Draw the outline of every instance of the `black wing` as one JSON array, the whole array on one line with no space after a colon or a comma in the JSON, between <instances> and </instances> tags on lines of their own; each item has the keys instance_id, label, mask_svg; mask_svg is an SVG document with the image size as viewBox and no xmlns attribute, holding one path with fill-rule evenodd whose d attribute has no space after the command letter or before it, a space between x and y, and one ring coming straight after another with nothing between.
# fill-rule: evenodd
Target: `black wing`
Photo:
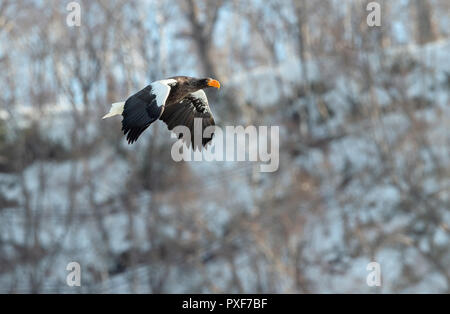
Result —
<instances>
[{"instance_id":1,"label":"black wing","mask_svg":"<svg viewBox=\"0 0 450 314\"><path fill-rule=\"evenodd\" d=\"M210 137L203 138L203 133L206 128L210 126L215 127L215 122L211 110L210 110L206 95L202 89L198 91L190 94L178 103L168 105L165 109L160 119L166 123L169 130L173 130L177 126L184 126L190 129L191 138L184 138L182 133L177 134L179 138L183 138L184 141L189 147L192 142L194 149L201 148L209 143L212 139L214 132L212 132ZM200 139L201 137L201 143L195 143L194 140L196 133L202 132L196 136Z\"/></svg>"},{"instance_id":2,"label":"black wing","mask_svg":"<svg viewBox=\"0 0 450 314\"><path fill-rule=\"evenodd\" d=\"M129 144L133 144L147 127L152 123L159 118L164 110L165 102L170 91L170 86L163 81L158 81L153 83L127 99L124 106L122 125L122 129L126 137Z\"/></svg>"}]
</instances>

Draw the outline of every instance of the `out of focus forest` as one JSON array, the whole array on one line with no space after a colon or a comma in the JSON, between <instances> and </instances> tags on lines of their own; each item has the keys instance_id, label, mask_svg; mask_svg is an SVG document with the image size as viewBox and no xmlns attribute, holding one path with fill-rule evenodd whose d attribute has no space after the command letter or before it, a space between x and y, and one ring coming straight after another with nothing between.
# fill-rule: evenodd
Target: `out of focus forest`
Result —
<instances>
[{"instance_id":1,"label":"out of focus forest","mask_svg":"<svg viewBox=\"0 0 450 314\"><path fill-rule=\"evenodd\" d=\"M450 0L402 0L376 1L381 4L381 27L368 27L367 1L359 0L161 0L115 0L77 1L81 8L80 26L67 26L68 1L0 0L0 293L406 293L450 293ZM174 162L169 153L174 140L164 124L158 121L133 145L127 144L120 130L120 118L100 120L113 102L121 101L153 81L176 75L217 78L222 84L220 91L207 92L217 125L263 125L280 127L280 168L275 173L261 173L257 162ZM67 264L74 261L81 265L81 287L70 287L66 284ZM368 287L366 264L374 261L381 265L381 287Z\"/></svg>"}]
</instances>

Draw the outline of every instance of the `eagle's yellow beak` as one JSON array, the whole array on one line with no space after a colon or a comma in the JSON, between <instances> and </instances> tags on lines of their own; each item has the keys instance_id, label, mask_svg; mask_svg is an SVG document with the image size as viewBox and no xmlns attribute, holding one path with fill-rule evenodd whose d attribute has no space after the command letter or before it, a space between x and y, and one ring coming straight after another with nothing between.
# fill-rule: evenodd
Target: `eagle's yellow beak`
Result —
<instances>
[{"instance_id":1,"label":"eagle's yellow beak","mask_svg":"<svg viewBox=\"0 0 450 314\"><path fill-rule=\"evenodd\" d=\"M220 89L220 85L219 81L213 79L209 79L208 84L207 82L208 86L214 87Z\"/></svg>"}]
</instances>

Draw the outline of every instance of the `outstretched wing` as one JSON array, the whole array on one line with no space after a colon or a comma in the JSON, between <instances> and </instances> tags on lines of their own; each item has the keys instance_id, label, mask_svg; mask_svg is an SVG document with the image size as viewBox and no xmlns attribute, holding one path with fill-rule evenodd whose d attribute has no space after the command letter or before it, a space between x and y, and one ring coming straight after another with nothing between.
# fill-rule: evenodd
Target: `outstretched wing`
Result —
<instances>
[{"instance_id":1,"label":"outstretched wing","mask_svg":"<svg viewBox=\"0 0 450 314\"><path fill-rule=\"evenodd\" d=\"M171 89L171 85L177 82L174 80L163 80L154 82L135 94L128 98L124 105L122 125L122 129L127 139L129 144L133 144L147 127L160 117L164 110L165 104Z\"/></svg>"},{"instance_id":2,"label":"outstretched wing","mask_svg":"<svg viewBox=\"0 0 450 314\"><path fill-rule=\"evenodd\" d=\"M210 126L214 127L215 123L212 112L211 112L206 95L202 89L198 91L190 94L178 103L168 105L162 114L160 119L166 123L169 130L173 130L177 126L184 126L190 129L191 138L184 138L182 133L177 134L179 138L183 138L184 142L189 146L192 142L194 149L200 149L211 141L214 133L211 133L211 136L207 138L203 138L203 133L206 128ZM196 135L201 140L199 143L195 143L194 139ZM194 134L197 133L201 132L201 134Z\"/></svg>"}]
</instances>

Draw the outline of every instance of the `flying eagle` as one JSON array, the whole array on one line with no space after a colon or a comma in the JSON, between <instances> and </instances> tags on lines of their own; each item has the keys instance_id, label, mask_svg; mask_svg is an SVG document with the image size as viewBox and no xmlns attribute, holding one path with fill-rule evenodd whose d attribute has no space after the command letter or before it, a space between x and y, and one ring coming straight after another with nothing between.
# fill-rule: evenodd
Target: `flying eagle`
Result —
<instances>
[{"instance_id":1,"label":"flying eagle","mask_svg":"<svg viewBox=\"0 0 450 314\"><path fill-rule=\"evenodd\" d=\"M202 133L209 126L215 126L214 119L208 103L206 95L203 89L211 87L220 88L220 83L216 80L209 78L200 79L183 76L176 76L163 80L155 81L137 93L129 97L126 101L112 104L110 112L103 117L103 119L118 115L123 115L122 128L129 144L136 142L140 135L155 121L159 119L166 123L169 130L173 130L177 126L184 126L190 129L191 138L187 139L183 138L183 132L177 135L184 140L186 144L194 143L194 118L201 118L201 124ZM197 145L198 148L205 146L212 140L213 133L210 138L202 138L202 143Z\"/></svg>"}]
</instances>

